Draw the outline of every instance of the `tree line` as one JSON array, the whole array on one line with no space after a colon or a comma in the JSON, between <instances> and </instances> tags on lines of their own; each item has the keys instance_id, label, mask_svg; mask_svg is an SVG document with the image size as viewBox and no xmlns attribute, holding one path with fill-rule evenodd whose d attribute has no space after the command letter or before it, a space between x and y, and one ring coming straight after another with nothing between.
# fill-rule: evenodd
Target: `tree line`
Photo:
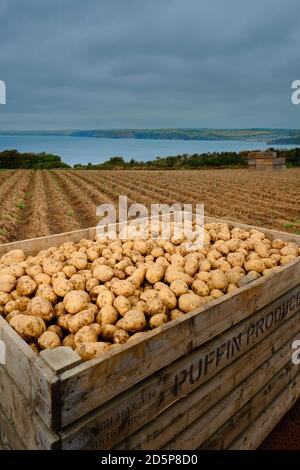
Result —
<instances>
[{"instance_id":1,"label":"tree line","mask_svg":"<svg viewBox=\"0 0 300 470\"><path fill-rule=\"evenodd\" d=\"M108 160L102 163L94 165L90 163L86 165L78 164L73 167L77 169L193 169L206 167L225 168L243 168L248 166L248 160L247 158L248 152L243 151L241 152L222 152L204 153L200 154L196 153L191 155L185 154L175 156L159 157L153 160L145 162L137 161L133 159L129 161L125 161L123 157L112 157ZM288 150L268 149L277 152L278 157L285 157L288 167L300 166L300 147Z\"/></svg>"},{"instance_id":2,"label":"tree line","mask_svg":"<svg viewBox=\"0 0 300 470\"><path fill-rule=\"evenodd\" d=\"M66 168L70 168L70 166L63 162L62 163L61 157L56 155L44 153L21 153L15 149L11 149L0 152L0 169L45 169Z\"/></svg>"},{"instance_id":3,"label":"tree line","mask_svg":"<svg viewBox=\"0 0 300 470\"><path fill-rule=\"evenodd\" d=\"M222 152L204 153L200 154L196 153L191 155L185 154L174 156L158 157L153 160L145 162L133 160L126 161L120 156L112 157L108 160L102 163L96 164L78 164L74 165L74 169L113 169L194 169L206 167L223 168L242 168L248 166L247 153L249 152L243 151L241 152ZM21 153L14 149L0 152L0 169L49 169L72 168L62 161L60 156L46 153ZM288 167L300 166L300 148L294 148L289 150L268 149L277 152L278 157L285 157Z\"/></svg>"}]
</instances>

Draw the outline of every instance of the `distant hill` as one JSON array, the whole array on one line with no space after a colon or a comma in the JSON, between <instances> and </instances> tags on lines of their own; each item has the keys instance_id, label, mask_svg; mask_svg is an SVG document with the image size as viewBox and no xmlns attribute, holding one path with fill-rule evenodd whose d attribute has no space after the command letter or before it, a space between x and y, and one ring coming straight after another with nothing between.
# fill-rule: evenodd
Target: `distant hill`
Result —
<instances>
[{"instance_id":1,"label":"distant hill","mask_svg":"<svg viewBox=\"0 0 300 470\"><path fill-rule=\"evenodd\" d=\"M172 129L118 129L86 130L37 131L33 130L27 131L0 131L0 135L60 136L103 138L109 138L120 139L124 138L135 139L156 139L179 140L207 140L211 141L222 140L242 140L266 142L271 145L281 144L286 145L300 145L300 130L286 129L262 129L258 128L248 129L219 129L205 128L201 129L193 128L176 128Z\"/></svg>"}]
</instances>

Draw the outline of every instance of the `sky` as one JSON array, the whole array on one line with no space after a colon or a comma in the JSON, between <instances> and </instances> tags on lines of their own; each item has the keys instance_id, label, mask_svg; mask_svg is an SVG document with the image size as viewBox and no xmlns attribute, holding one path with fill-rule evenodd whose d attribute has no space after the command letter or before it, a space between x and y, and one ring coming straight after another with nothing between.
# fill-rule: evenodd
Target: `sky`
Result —
<instances>
[{"instance_id":1,"label":"sky","mask_svg":"<svg viewBox=\"0 0 300 470\"><path fill-rule=\"evenodd\" d=\"M6 105L0 105L0 130L65 129L209 127L224 128L238 128L255 127L300 128L300 107L291 103L291 83L300 78L299 56L300 34L300 0L253 0L249 2L236 0L0 0L0 79L6 82Z\"/></svg>"}]
</instances>

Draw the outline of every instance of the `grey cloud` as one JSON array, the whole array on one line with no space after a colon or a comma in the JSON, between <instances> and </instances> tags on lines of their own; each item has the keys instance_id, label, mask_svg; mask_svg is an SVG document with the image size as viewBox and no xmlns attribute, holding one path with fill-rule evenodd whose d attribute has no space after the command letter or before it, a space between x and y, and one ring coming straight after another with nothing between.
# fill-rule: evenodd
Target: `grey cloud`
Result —
<instances>
[{"instance_id":1,"label":"grey cloud","mask_svg":"<svg viewBox=\"0 0 300 470\"><path fill-rule=\"evenodd\" d=\"M0 78L7 82L7 105L0 107L0 129L136 127L296 127L300 111L290 103L290 86L292 81L300 77L298 56L300 3L296 0L254 0L250 3L237 0L148 0L88 0L84 2L77 0L2 0L0 8Z\"/></svg>"}]
</instances>

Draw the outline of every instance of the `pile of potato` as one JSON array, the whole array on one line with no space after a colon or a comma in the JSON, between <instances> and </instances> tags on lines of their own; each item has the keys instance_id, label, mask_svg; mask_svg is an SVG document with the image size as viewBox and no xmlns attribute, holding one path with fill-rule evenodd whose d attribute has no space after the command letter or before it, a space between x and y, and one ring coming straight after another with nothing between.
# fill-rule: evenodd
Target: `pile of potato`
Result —
<instances>
[{"instance_id":1,"label":"pile of potato","mask_svg":"<svg viewBox=\"0 0 300 470\"><path fill-rule=\"evenodd\" d=\"M35 256L25 257L23 250L13 250L0 258L0 313L35 352L64 345L71 347L85 360L96 357L118 344L123 344L187 313L225 295L262 276L267 276L300 255L300 249L296 244L279 240L269 241L262 232L255 230L246 231L239 228L231 228L225 223L211 223L205 225L204 247L198 250L190 249L186 240L172 237L169 241L161 240L134 240L130 241L98 239L94 241L84 239L77 243L70 242L42 251Z\"/></svg>"}]
</instances>

